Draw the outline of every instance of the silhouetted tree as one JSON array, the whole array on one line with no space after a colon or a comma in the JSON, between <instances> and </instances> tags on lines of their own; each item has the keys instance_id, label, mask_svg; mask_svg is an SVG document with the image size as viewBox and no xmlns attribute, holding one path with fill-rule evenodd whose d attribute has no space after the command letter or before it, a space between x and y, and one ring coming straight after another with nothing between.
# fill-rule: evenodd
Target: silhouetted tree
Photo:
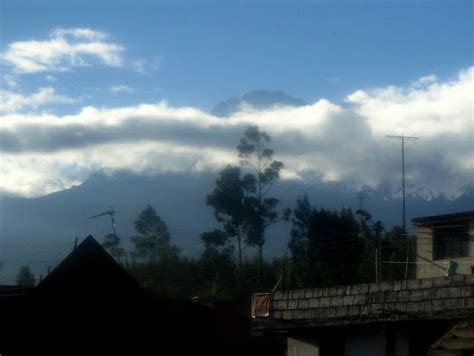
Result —
<instances>
[{"instance_id":1,"label":"silhouetted tree","mask_svg":"<svg viewBox=\"0 0 474 356\"><path fill-rule=\"evenodd\" d=\"M199 261L199 269L203 275L208 277L204 283L206 287L203 293L202 298L206 300L214 301L218 299L226 299L231 298L234 292L235 284L235 265L232 256L234 252L234 247L229 242L229 235L225 232L221 230L215 230L201 234L201 238L205 245L205 249Z\"/></svg>"},{"instance_id":2,"label":"silhouetted tree","mask_svg":"<svg viewBox=\"0 0 474 356\"><path fill-rule=\"evenodd\" d=\"M252 246L256 246L258 250L259 262L259 277L261 277L263 260L263 247L265 243L265 232L268 226L279 220L279 218L288 218L290 210L286 210L280 217L276 210L279 200L268 195L273 185L279 178L280 171L284 166L282 162L273 159L274 150L268 147L271 140L270 137L266 132L262 131L256 126L249 126L244 133L244 135L237 147L241 165L246 168L249 172L243 177L245 198L244 202L246 209L246 227L247 243Z\"/></svg>"},{"instance_id":3,"label":"silhouetted tree","mask_svg":"<svg viewBox=\"0 0 474 356\"><path fill-rule=\"evenodd\" d=\"M31 287L30 288L35 286L35 279L34 275L31 271L29 266L21 266L18 273L16 278L17 284L18 286L29 287Z\"/></svg>"},{"instance_id":4,"label":"silhouetted tree","mask_svg":"<svg viewBox=\"0 0 474 356\"><path fill-rule=\"evenodd\" d=\"M116 235L112 233L110 233L105 235L102 245L110 254L113 257L120 263L122 258L126 255L125 251L124 249L120 247L120 238Z\"/></svg>"},{"instance_id":5,"label":"silhouetted tree","mask_svg":"<svg viewBox=\"0 0 474 356\"><path fill-rule=\"evenodd\" d=\"M149 204L140 214L138 218L135 222L135 228L138 234L130 238L134 246L134 250L132 253L133 258L135 258L150 262L161 262L176 261L179 257L179 249L174 245L170 245L170 235L166 224L157 214L155 209Z\"/></svg>"},{"instance_id":6,"label":"silhouetted tree","mask_svg":"<svg viewBox=\"0 0 474 356\"><path fill-rule=\"evenodd\" d=\"M202 234L201 237L206 245L215 245L226 243L229 237L236 238L237 242L238 262L239 272L242 265L242 238L245 234L247 213L247 208L245 200L247 190L253 188L247 186L247 182L241 179L241 172L240 168L228 165L220 172L213 191L206 196L206 204L214 208L214 214L217 221L223 224L223 231Z\"/></svg>"},{"instance_id":7,"label":"silhouetted tree","mask_svg":"<svg viewBox=\"0 0 474 356\"><path fill-rule=\"evenodd\" d=\"M297 201L297 206L293 212L293 227L290 235L289 248L292 254L294 282L297 287L311 287L325 285L351 283L355 281L360 260L364 250L363 240L359 236L359 227L350 209L342 209L338 212L324 209L317 209L310 206L309 199L305 196Z\"/></svg>"}]
</instances>

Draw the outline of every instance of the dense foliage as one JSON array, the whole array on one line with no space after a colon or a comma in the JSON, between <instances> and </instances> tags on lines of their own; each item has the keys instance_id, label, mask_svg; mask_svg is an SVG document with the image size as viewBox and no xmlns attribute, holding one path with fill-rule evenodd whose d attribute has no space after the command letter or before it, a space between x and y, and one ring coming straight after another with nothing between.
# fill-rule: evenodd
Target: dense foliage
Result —
<instances>
[{"instance_id":1,"label":"dense foliage","mask_svg":"<svg viewBox=\"0 0 474 356\"><path fill-rule=\"evenodd\" d=\"M403 261L414 258L415 249L404 230L398 227L386 232L381 222L372 222L369 214L363 211L357 215L345 207L337 211L313 207L307 196L295 197L296 203L293 209L278 209L278 199L270 195L272 187L278 180L283 164L273 159L273 150L268 147L271 138L256 127L248 127L236 150L242 166L227 166L218 173L214 188L205 198L207 205L213 209L218 228L204 232L199 237L203 245L202 255L193 258L187 257L174 245L168 227L150 204L139 215L135 223L136 234L130 238L133 248L128 258L121 247L118 237L108 234L104 240L103 246L133 274L142 286L158 297L197 299L204 301L227 300L248 300L251 293L272 290L279 280L281 288L304 288L370 282L375 281L375 250L378 245L382 252L382 280L409 278L412 272ZM281 221L290 221L292 226L288 241L288 254L265 261L263 251L267 227Z\"/></svg>"}]
</instances>

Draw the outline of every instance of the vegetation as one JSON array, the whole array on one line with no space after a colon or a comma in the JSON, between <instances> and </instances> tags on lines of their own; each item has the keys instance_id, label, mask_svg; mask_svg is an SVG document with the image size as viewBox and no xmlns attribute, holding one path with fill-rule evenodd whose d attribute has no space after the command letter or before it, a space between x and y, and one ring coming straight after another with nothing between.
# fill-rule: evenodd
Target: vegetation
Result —
<instances>
[{"instance_id":1,"label":"vegetation","mask_svg":"<svg viewBox=\"0 0 474 356\"><path fill-rule=\"evenodd\" d=\"M16 279L18 287L19 286L31 288L35 286L36 281L34 275L31 271L29 266L21 266L18 273Z\"/></svg>"},{"instance_id":2,"label":"vegetation","mask_svg":"<svg viewBox=\"0 0 474 356\"><path fill-rule=\"evenodd\" d=\"M254 292L270 291L280 279L282 288L308 288L375 281L375 245L382 246L382 261L398 263L383 265L383 280L403 279L413 274L402 261L414 258L415 246L411 246L406 232L397 226L386 233L381 222L372 223L370 215L362 210L356 217L350 209L344 208L337 211L313 207L306 195L297 198L295 208L278 211L278 199L270 195L272 187L278 180L283 163L273 159L273 150L268 147L270 137L256 127L248 127L236 150L242 166L229 165L219 172L213 189L205 198L207 205L212 208L219 228L201 233L200 238L204 248L202 254L195 258L183 257L178 248L170 242L172 238L166 224L150 204L139 215L135 222L136 234L130 238L133 248L130 254L130 263L124 264L142 285L155 296L181 299L198 298L203 301L230 300L249 300L249 295ZM265 231L269 226L283 220L290 221L292 226L288 241L288 255L270 260L264 260ZM105 236L103 246L122 264L125 253L117 236L110 234Z\"/></svg>"}]
</instances>

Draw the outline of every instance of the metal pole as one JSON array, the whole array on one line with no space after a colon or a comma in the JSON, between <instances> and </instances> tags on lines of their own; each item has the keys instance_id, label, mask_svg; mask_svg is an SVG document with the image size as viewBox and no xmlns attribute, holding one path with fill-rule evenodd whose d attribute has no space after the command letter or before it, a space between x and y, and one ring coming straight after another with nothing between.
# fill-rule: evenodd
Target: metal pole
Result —
<instances>
[{"instance_id":1,"label":"metal pole","mask_svg":"<svg viewBox=\"0 0 474 356\"><path fill-rule=\"evenodd\" d=\"M410 241L407 235L406 239L407 245L407 252L405 268L405 279L409 278L408 277L408 269L409 263L410 245Z\"/></svg>"},{"instance_id":2,"label":"metal pole","mask_svg":"<svg viewBox=\"0 0 474 356\"><path fill-rule=\"evenodd\" d=\"M406 230L406 207L405 186L405 140L410 140L414 141L420 139L417 137L411 137L402 135L398 136L388 135L386 137L388 138L401 140L401 144L402 164L402 218L402 225L405 230Z\"/></svg>"},{"instance_id":3,"label":"metal pole","mask_svg":"<svg viewBox=\"0 0 474 356\"><path fill-rule=\"evenodd\" d=\"M404 155L405 150L404 148L405 138L403 135L401 139L402 160L402 187L403 201L402 214L403 218L402 223L404 230L406 230L406 212L405 191L405 153Z\"/></svg>"}]
</instances>

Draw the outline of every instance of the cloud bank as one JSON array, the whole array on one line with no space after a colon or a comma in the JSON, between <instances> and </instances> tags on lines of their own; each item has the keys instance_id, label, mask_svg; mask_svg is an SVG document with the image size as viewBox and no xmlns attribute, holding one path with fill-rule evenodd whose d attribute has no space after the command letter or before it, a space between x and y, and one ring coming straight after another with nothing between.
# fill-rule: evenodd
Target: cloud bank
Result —
<instances>
[{"instance_id":1,"label":"cloud bank","mask_svg":"<svg viewBox=\"0 0 474 356\"><path fill-rule=\"evenodd\" d=\"M42 87L35 93L27 95L17 92L9 90L0 90L0 112L11 113L17 112L29 109L36 109L43 106L51 104L69 104L77 102L77 100L64 95L58 95L53 87Z\"/></svg>"},{"instance_id":2,"label":"cloud bank","mask_svg":"<svg viewBox=\"0 0 474 356\"><path fill-rule=\"evenodd\" d=\"M467 185L474 183L474 123L473 100L474 67L460 72L453 80L442 82L433 76L423 78L405 87L389 87L355 91L346 97L345 104L340 105L321 99L309 105L298 107L276 107L266 110L257 110L249 106L227 118L216 117L196 108L170 106L166 102L114 108L85 107L77 114L60 116L40 113L19 113L12 109L0 117L0 190L26 196L35 196L62 189L81 182L91 173L100 169L111 171L123 169L149 174L171 171L196 172L219 169L227 163L237 163L235 147L247 125L257 125L271 135L277 158L287 165L283 176L287 179L302 179L310 172L316 172L323 180L348 182L356 186L368 184L374 186L387 180L398 186L400 178L400 147L396 141L386 139L384 135L403 134L422 137L419 141L407 145L407 180L410 185L456 196ZM84 32L83 36L95 36Z\"/></svg>"}]
</instances>

